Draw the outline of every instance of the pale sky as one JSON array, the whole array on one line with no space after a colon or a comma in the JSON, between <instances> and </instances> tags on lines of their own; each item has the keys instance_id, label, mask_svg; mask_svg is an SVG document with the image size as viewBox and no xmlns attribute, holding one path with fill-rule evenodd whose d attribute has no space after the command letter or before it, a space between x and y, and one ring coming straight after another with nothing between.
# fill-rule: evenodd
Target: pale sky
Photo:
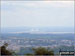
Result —
<instances>
[{"instance_id":1,"label":"pale sky","mask_svg":"<svg viewBox=\"0 0 75 56\"><path fill-rule=\"evenodd\" d=\"M32 27L40 27L45 26L43 27L48 26L59 26L70 27L74 27L74 1L1 1L1 27L23 27L27 26Z\"/></svg>"}]
</instances>

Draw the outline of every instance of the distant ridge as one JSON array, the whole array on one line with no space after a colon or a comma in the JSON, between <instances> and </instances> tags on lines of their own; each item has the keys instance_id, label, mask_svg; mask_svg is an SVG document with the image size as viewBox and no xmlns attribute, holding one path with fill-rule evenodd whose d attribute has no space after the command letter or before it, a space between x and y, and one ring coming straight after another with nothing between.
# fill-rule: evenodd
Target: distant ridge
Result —
<instances>
[{"instance_id":1,"label":"distant ridge","mask_svg":"<svg viewBox=\"0 0 75 56\"><path fill-rule=\"evenodd\" d=\"M38 33L42 34L40 33L45 34L47 33L48 34L53 34L66 33L74 33L74 28L72 27L17 27L15 28L1 28L1 33L33 33L40 34Z\"/></svg>"},{"instance_id":2,"label":"distant ridge","mask_svg":"<svg viewBox=\"0 0 75 56\"><path fill-rule=\"evenodd\" d=\"M34 34L75 34L74 32L7 32L10 33L17 34L21 33L25 33Z\"/></svg>"}]
</instances>

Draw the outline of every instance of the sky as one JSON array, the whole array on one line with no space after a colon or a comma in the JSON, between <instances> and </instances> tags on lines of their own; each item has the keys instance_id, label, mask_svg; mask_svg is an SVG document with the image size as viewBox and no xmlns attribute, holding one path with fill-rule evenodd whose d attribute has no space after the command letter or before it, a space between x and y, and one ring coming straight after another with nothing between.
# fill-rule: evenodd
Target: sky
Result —
<instances>
[{"instance_id":1,"label":"sky","mask_svg":"<svg viewBox=\"0 0 75 56\"><path fill-rule=\"evenodd\" d=\"M61 27L59 26L66 27L74 27L74 1L1 1L1 27L41 27L45 26L43 27L49 26L50 27L54 26L58 26Z\"/></svg>"}]
</instances>

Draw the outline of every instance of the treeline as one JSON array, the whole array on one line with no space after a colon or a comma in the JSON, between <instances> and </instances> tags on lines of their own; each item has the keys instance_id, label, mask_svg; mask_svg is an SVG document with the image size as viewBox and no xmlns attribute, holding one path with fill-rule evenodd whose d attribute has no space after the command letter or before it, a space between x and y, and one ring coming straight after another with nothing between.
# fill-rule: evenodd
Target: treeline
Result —
<instances>
[{"instance_id":1,"label":"treeline","mask_svg":"<svg viewBox=\"0 0 75 56\"><path fill-rule=\"evenodd\" d=\"M54 56L54 51L47 48L41 47L37 47L39 48L32 48L32 49L34 52L34 54L30 53L24 54L26 56L48 56L46 55L50 56ZM9 43L5 43L4 45L0 47L1 53L0 51L1 56L7 56L5 55L10 56L17 56L19 55L15 53L15 50L14 52L7 50L8 44Z\"/></svg>"}]
</instances>

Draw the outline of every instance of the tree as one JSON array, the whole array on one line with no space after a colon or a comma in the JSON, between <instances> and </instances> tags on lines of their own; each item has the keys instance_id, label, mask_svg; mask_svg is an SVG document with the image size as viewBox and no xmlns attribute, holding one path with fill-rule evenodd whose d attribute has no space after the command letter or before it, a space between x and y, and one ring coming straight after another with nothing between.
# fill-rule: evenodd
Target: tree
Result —
<instances>
[{"instance_id":1,"label":"tree","mask_svg":"<svg viewBox=\"0 0 75 56\"><path fill-rule=\"evenodd\" d=\"M39 47L37 48L33 48L35 55L39 55L48 56L46 55L50 56L48 55L52 56L51 55L53 56L54 54L55 53L51 50L43 47Z\"/></svg>"},{"instance_id":2,"label":"tree","mask_svg":"<svg viewBox=\"0 0 75 56\"><path fill-rule=\"evenodd\" d=\"M4 45L0 47L1 52L1 56L4 55L2 56L7 55L9 55L7 56L12 55L12 51L11 53L10 51L6 49L8 45L8 43L5 43Z\"/></svg>"},{"instance_id":3,"label":"tree","mask_svg":"<svg viewBox=\"0 0 75 56\"><path fill-rule=\"evenodd\" d=\"M24 55L26 56L34 56L34 54L27 53L27 54Z\"/></svg>"}]
</instances>

